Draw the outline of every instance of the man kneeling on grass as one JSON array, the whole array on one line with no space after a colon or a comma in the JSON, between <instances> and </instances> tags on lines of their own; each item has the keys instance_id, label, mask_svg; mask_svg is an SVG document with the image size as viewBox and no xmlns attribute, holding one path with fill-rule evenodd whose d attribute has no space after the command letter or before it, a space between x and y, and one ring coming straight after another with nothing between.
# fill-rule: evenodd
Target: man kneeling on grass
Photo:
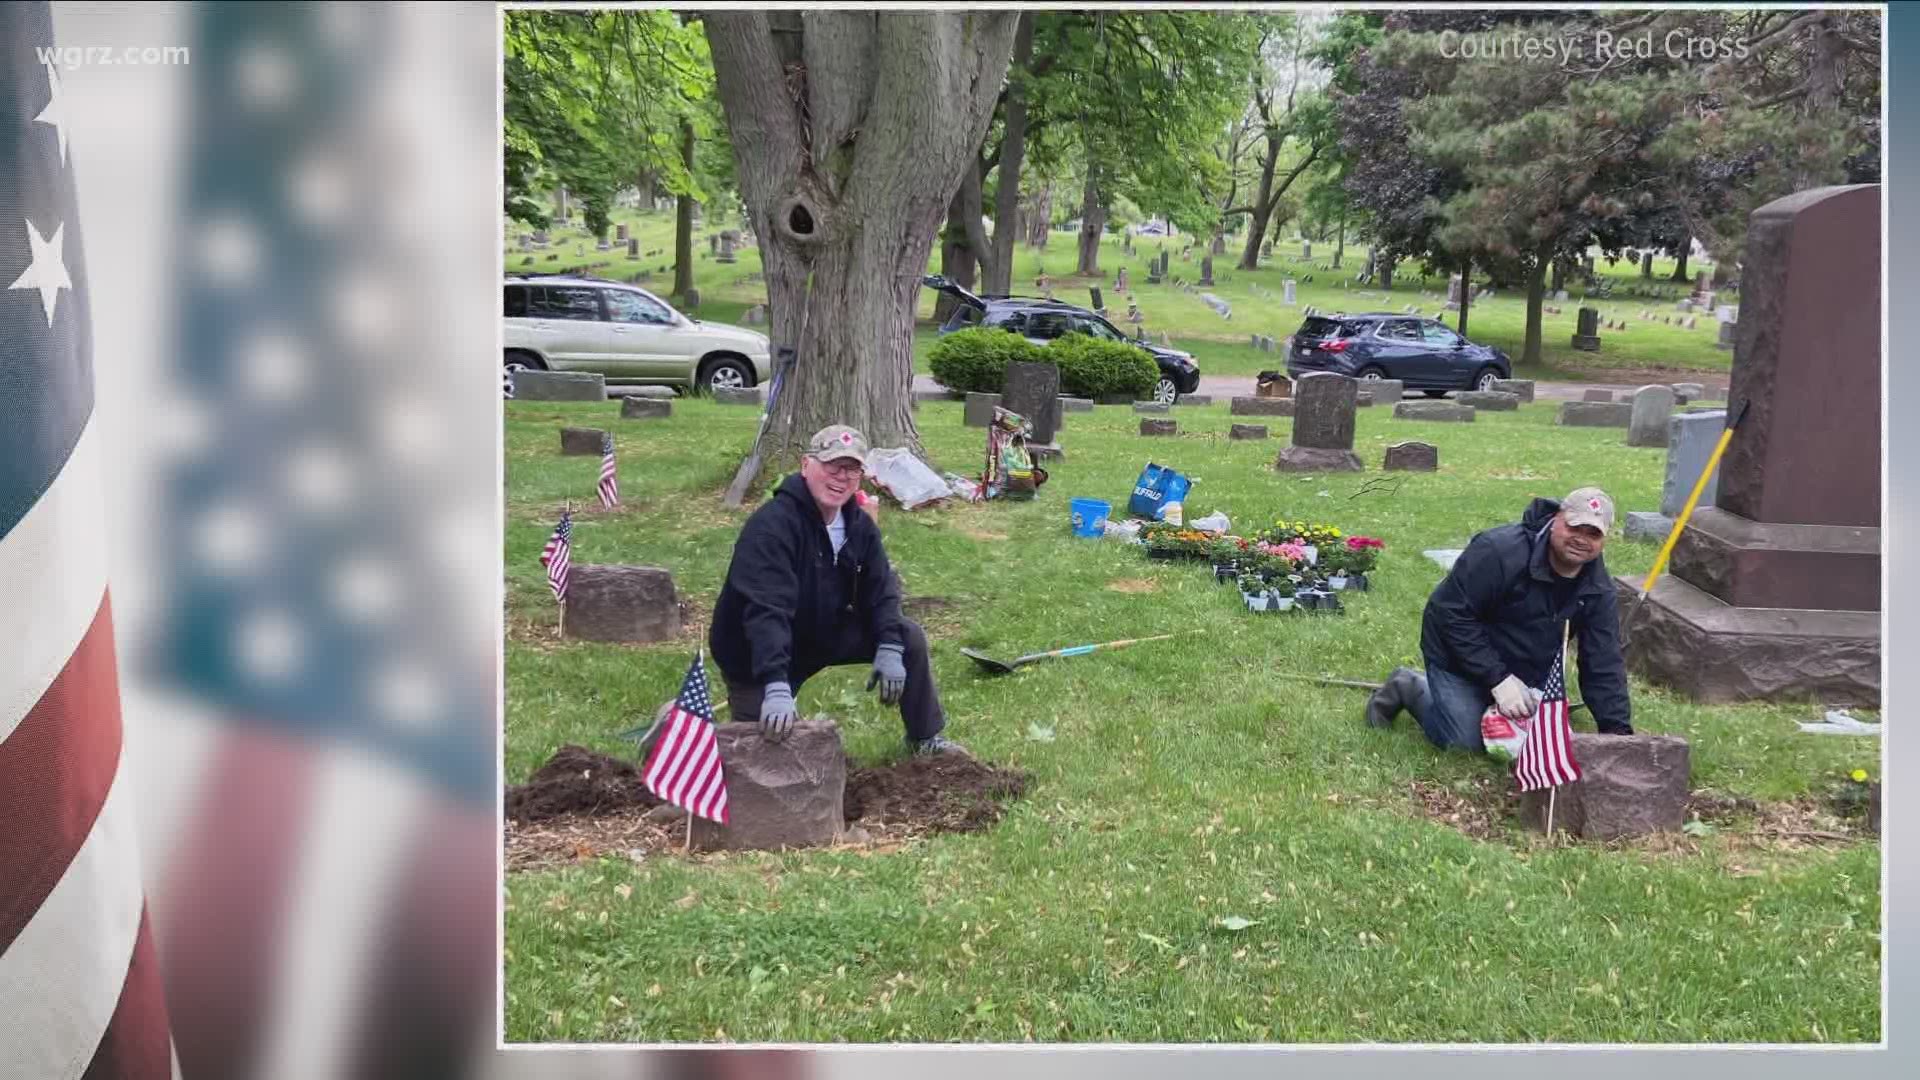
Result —
<instances>
[{"instance_id":1,"label":"man kneeling on grass","mask_svg":"<svg viewBox=\"0 0 1920 1080\"><path fill-rule=\"evenodd\" d=\"M1438 747L1486 750L1480 722L1490 706L1508 720L1526 720L1538 710L1543 685L1563 645L1562 627L1568 624L1579 648L1579 687L1601 733L1631 735L1629 694L1613 582L1600 556L1614 517L1613 501L1598 487L1576 489L1562 502L1535 498L1519 523L1499 526L1477 534L1430 597L1424 612L1421 641L1426 673L1398 667L1368 702L1365 720L1374 727L1389 727L1403 708L1412 713L1429 740Z\"/></svg>"},{"instance_id":2,"label":"man kneeling on grass","mask_svg":"<svg viewBox=\"0 0 1920 1080\"><path fill-rule=\"evenodd\" d=\"M902 613L900 593L876 523L866 512L849 508L861 481L867 447L861 432L836 424L813 435L798 474L784 481L770 500L750 516L738 538L709 632L709 646L726 682L732 716L738 721L758 720L766 739L784 740L798 719L795 695L807 679L826 667L872 663L867 689L878 687L882 703L901 706L908 749L918 754L963 750L942 735L946 719L931 672L928 641L921 627Z\"/></svg>"}]
</instances>

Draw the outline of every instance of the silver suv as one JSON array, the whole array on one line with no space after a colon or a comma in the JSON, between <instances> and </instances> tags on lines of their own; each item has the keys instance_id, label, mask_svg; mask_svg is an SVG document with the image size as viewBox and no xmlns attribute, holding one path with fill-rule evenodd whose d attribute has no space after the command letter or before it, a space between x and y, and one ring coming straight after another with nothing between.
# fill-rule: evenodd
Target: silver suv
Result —
<instances>
[{"instance_id":1,"label":"silver suv","mask_svg":"<svg viewBox=\"0 0 1920 1080\"><path fill-rule=\"evenodd\" d=\"M671 385L695 392L720 388L751 388L768 380L772 374L769 337L749 329L690 318L639 286L574 275L508 276L504 284L504 363L506 368L600 373L611 383Z\"/></svg>"}]
</instances>

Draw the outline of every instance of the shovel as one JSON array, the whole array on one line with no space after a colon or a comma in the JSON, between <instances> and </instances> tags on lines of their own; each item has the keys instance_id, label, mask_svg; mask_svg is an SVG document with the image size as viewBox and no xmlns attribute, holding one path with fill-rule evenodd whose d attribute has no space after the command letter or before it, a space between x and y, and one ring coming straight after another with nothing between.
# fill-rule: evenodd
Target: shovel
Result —
<instances>
[{"instance_id":1,"label":"shovel","mask_svg":"<svg viewBox=\"0 0 1920 1080\"><path fill-rule=\"evenodd\" d=\"M961 652L990 674L1010 674L1022 666L1044 659L1082 655L1100 649L1117 648L1150 641L1164 640L1182 635L1177 633L1137 639L1128 639L1105 643L1084 645L1021 656L1010 663L996 660L970 648L961 648ZM1189 631L1183 633L1196 633L1200 631Z\"/></svg>"}]
</instances>

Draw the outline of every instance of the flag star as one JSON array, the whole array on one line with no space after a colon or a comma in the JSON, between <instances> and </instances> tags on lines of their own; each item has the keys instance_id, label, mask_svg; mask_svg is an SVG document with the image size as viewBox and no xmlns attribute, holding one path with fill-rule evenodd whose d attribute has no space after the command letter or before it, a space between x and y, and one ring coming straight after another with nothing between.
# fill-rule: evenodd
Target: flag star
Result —
<instances>
[{"instance_id":1,"label":"flag star","mask_svg":"<svg viewBox=\"0 0 1920 1080\"><path fill-rule=\"evenodd\" d=\"M48 325L52 326L56 307L58 290L64 288L71 290L73 285L63 261L64 223L56 227L51 239L43 237L30 219L26 223L32 258L30 265L9 288L37 288L40 293Z\"/></svg>"},{"instance_id":2,"label":"flag star","mask_svg":"<svg viewBox=\"0 0 1920 1080\"><path fill-rule=\"evenodd\" d=\"M50 63L46 67L49 84L49 102L34 121L52 125L56 130L62 165L67 162L68 133L64 123L64 116L61 100L61 85L56 68Z\"/></svg>"}]
</instances>

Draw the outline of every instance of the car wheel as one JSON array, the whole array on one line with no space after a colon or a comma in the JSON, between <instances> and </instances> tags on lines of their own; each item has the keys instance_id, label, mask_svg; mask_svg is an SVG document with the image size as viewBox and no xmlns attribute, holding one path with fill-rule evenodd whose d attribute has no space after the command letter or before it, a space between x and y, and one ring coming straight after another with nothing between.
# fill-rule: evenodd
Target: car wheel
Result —
<instances>
[{"instance_id":1,"label":"car wheel","mask_svg":"<svg viewBox=\"0 0 1920 1080\"><path fill-rule=\"evenodd\" d=\"M1176 401L1178 394L1177 386L1171 378L1162 377L1156 384L1153 391L1154 399L1158 403L1170 405Z\"/></svg>"},{"instance_id":2,"label":"car wheel","mask_svg":"<svg viewBox=\"0 0 1920 1080\"><path fill-rule=\"evenodd\" d=\"M1444 398L1449 391L1443 390L1433 390L1423 390L1422 393L1429 398Z\"/></svg>"},{"instance_id":3,"label":"car wheel","mask_svg":"<svg viewBox=\"0 0 1920 1080\"><path fill-rule=\"evenodd\" d=\"M1360 370L1356 376L1360 379L1366 381L1379 381L1388 378L1386 370L1377 365L1368 365Z\"/></svg>"},{"instance_id":4,"label":"car wheel","mask_svg":"<svg viewBox=\"0 0 1920 1080\"><path fill-rule=\"evenodd\" d=\"M504 353L504 370L509 371L529 370L542 371L547 370L546 365L537 355L516 349L510 349Z\"/></svg>"},{"instance_id":5,"label":"car wheel","mask_svg":"<svg viewBox=\"0 0 1920 1080\"><path fill-rule=\"evenodd\" d=\"M1480 370L1474 378L1475 389L1482 391L1490 391L1494 389L1494 384L1501 379L1499 371L1491 367L1487 367Z\"/></svg>"},{"instance_id":6,"label":"car wheel","mask_svg":"<svg viewBox=\"0 0 1920 1080\"><path fill-rule=\"evenodd\" d=\"M745 364L737 360L729 359L722 359L713 362L706 368L700 380L701 385L709 392L725 389L746 389L753 385L752 374Z\"/></svg>"}]
</instances>

